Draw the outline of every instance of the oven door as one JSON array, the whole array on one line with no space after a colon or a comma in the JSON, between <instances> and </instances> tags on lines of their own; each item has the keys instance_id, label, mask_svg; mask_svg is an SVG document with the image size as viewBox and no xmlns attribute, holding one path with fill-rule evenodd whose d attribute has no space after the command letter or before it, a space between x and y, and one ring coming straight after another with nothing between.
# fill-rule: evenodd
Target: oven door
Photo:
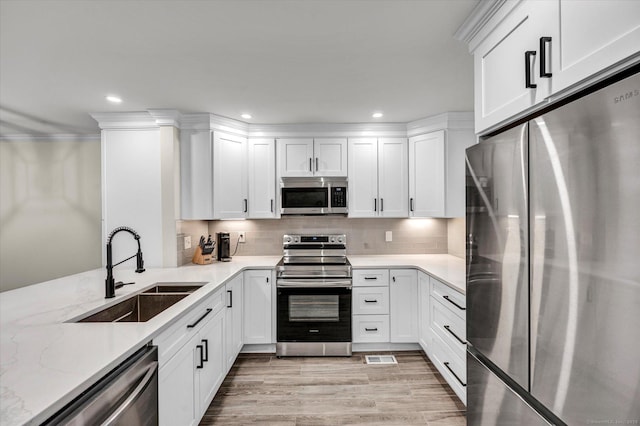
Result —
<instances>
[{"instance_id":1,"label":"oven door","mask_svg":"<svg viewBox=\"0 0 640 426\"><path fill-rule=\"evenodd\" d=\"M309 187L298 186L294 187L281 187L281 214L325 214L330 213L329 194L329 186L319 187Z\"/></svg>"},{"instance_id":2,"label":"oven door","mask_svg":"<svg viewBox=\"0 0 640 426\"><path fill-rule=\"evenodd\" d=\"M278 285L277 292L277 342L351 342L351 287L307 287Z\"/></svg>"}]
</instances>

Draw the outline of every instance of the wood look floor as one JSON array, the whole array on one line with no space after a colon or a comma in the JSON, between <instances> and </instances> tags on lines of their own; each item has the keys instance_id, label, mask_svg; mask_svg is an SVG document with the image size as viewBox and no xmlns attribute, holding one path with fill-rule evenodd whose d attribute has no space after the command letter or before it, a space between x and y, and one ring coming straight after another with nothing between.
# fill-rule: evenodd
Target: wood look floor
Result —
<instances>
[{"instance_id":1,"label":"wood look floor","mask_svg":"<svg viewBox=\"0 0 640 426\"><path fill-rule=\"evenodd\" d=\"M272 354L240 354L199 425L315 425L409 425L454 426L466 425L464 406L448 386L437 370L421 351L393 352L398 361L398 365L366 365L364 353L358 353L350 357L289 357L278 359Z\"/></svg>"}]
</instances>

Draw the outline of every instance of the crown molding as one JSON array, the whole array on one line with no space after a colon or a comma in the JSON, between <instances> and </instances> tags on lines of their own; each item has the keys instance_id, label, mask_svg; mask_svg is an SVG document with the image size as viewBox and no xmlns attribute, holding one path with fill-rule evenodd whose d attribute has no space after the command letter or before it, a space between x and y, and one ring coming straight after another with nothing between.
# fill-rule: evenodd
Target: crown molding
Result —
<instances>
[{"instance_id":1,"label":"crown molding","mask_svg":"<svg viewBox=\"0 0 640 426\"><path fill-rule=\"evenodd\" d=\"M249 125L249 137L271 137L275 138L314 137L318 138L325 137L406 137L406 124L402 123L311 123L303 124L253 124Z\"/></svg>"},{"instance_id":2,"label":"crown molding","mask_svg":"<svg viewBox=\"0 0 640 426\"><path fill-rule=\"evenodd\" d=\"M158 126L171 126L179 128L181 127L181 121L182 115L180 111L173 109L149 109L147 110L150 115L156 122Z\"/></svg>"},{"instance_id":3,"label":"crown molding","mask_svg":"<svg viewBox=\"0 0 640 426\"><path fill-rule=\"evenodd\" d=\"M474 129L474 116L473 112L448 112L407 123L406 128L406 133L408 137L411 137L440 130Z\"/></svg>"},{"instance_id":4,"label":"crown molding","mask_svg":"<svg viewBox=\"0 0 640 426\"><path fill-rule=\"evenodd\" d=\"M90 113L91 117L98 122L98 126L103 130L130 129L138 129L159 128L158 124L148 111L140 111L136 112L106 112Z\"/></svg>"},{"instance_id":5,"label":"crown molding","mask_svg":"<svg viewBox=\"0 0 640 426\"><path fill-rule=\"evenodd\" d=\"M470 51L473 51L471 44L472 41L498 11L507 3L511 3L509 10L516 6L521 0L481 0L471 13L454 34L454 39L464 42L470 46Z\"/></svg>"},{"instance_id":6,"label":"crown molding","mask_svg":"<svg viewBox=\"0 0 640 426\"><path fill-rule=\"evenodd\" d=\"M248 123L209 113L193 113L191 114L183 114L181 122L181 130L197 130L202 131L206 130L221 131L246 137L248 135L249 127Z\"/></svg>"},{"instance_id":7,"label":"crown molding","mask_svg":"<svg viewBox=\"0 0 640 426\"><path fill-rule=\"evenodd\" d=\"M0 135L0 141L5 142L68 142L66 141L81 142L98 141L102 138L100 134L8 134L4 135Z\"/></svg>"}]
</instances>

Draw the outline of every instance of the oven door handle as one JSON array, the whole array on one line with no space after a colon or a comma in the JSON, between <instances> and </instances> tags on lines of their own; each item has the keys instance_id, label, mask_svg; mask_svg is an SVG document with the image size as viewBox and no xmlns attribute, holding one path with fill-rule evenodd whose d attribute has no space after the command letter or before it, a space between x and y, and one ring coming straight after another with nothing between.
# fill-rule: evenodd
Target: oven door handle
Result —
<instances>
[{"instance_id":1,"label":"oven door handle","mask_svg":"<svg viewBox=\"0 0 640 426\"><path fill-rule=\"evenodd\" d=\"M352 289L352 279L336 280L293 280L279 279L276 283L276 287L281 288L343 288Z\"/></svg>"}]
</instances>

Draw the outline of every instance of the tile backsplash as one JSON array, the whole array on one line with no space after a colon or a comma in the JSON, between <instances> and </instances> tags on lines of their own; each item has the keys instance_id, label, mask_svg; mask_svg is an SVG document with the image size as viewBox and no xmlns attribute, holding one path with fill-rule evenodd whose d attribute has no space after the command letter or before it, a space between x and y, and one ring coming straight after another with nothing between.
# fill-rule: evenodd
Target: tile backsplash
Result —
<instances>
[{"instance_id":1,"label":"tile backsplash","mask_svg":"<svg viewBox=\"0 0 640 426\"><path fill-rule=\"evenodd\" d=\"M248 220L182 221L178 223L178 265L190 264L194 249L201 235L211 235L215 238L216 232L229 232L231 236L231 251L235 250L239 231L245 231L247 243L239 244L236 255L280 255L282 251L282 235L289 233L346 233L348 240L348 254L354 255L373 254L438 254L447 253L460 257L464 257L464 218L456 219L360 219L331 216L309 216L305 217L287 217L279 219ZM192 249L183 250L185 235L190 235L192 240ZM392 242L385 242L385 231L392 231Z\"/></svg>"}]
</instances>

